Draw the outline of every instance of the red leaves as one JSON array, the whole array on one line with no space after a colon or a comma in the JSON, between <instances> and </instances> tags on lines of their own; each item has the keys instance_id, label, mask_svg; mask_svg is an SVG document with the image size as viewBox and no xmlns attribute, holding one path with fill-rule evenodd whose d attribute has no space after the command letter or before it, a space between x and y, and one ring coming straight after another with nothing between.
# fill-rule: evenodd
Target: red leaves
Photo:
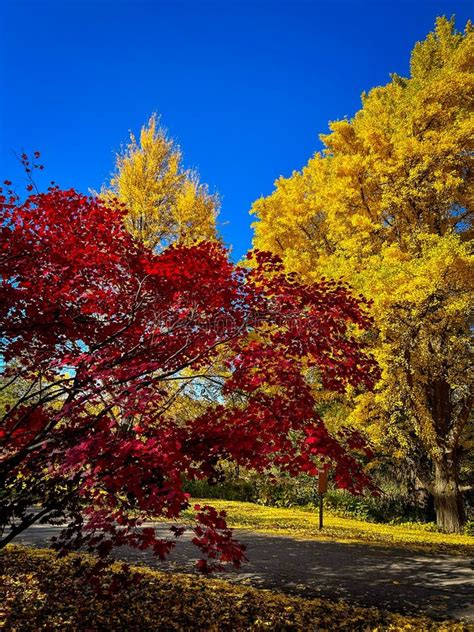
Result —
<instances>
[{"instance_id":1,"label":"red leaves","mask_svg":"<svg viewBox=\"0 0 474 632\"><path fill-rule=\"evenodd\" d=\"M197 562L197 568L202 572L206 573L218 570L223 570L226 563L231 563L234 567L239 568L241 564L246 558L244 552L246 547L239 543L232 538L232 531L228 528L225 520L226 514L224 511L218 511L208 505L203 507L195 505L197 525L194 529L196 535L192 541L195 545L199 547L203 553L208 559L202 559Z\"/></svg>"},{"instance_id":2,"label":"red leaves","mask_svg":"<svg viewBox=\"0 0 474 632\"><path fill-rule=\"evenodd\" d=\"M143 522L159 515L175 520L189 502L182 488L182 476L216 479L219 459L226 458L263 472L275 467L293 474L316 471L316 463L332 463L336 483L357 492L370 483L345 447L364 453L365 448L357 436L332 437L316 414L316 403L308 376L311 372L333 390L371 386L378 369L350 333L351 326L368 327L371 321L345 286L327 281L309 286L300 284L294 275L285 275L280 259L263 252L253 252L254 268L235 268L220 244L203 242L187 247L174 245L158 256L133 240L123 227L123 209L77 193L52 187L46 194L31 195L25 202L3 198L0 298L3 306L0 318L6 381L11 380L12 405L0 425L0 475L12 494L5 520L22 515L28 505L53 506L58 518L68 523L60 544L68 549L86 546L107 557L112 547L125 545L151 549L162 559L171 550L175 540L160 540ZM201 562L204 571L229 563L239 566L244 558L243 547L234 541L223 514L207 506L198 510L194 541L212 563ZM174 539L184 534L182 527L175 527Z\"/></svg>"}]
</instances>

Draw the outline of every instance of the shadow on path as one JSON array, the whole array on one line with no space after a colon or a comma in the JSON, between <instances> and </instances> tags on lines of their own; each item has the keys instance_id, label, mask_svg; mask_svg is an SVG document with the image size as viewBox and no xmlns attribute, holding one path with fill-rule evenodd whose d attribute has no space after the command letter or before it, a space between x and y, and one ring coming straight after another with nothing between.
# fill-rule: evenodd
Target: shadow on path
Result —
<instances>
[{"instance_id":1,"label":"shadow on path","mask_svg":"<svg viewBox=\"0 0 474 632\"><path fill-rule=\"evenodd\" d=\"M247 546L248 562L238 571L232 571L218 576L229 580L261 587L278 589L286 592L308 597L340 598L360 605L377 607L408 614L426 614L433 617L451 616L474 622L474 561L466 557L413 552L393 547L387 548L333 542L301 540L236 529L235 536ZM199 557L199 551L191 544L191 533L185 533L166 562L157 561L148 551L138 551L124 547L116 552L117 558L163 570L177 570L192 573L194 564ZM50 525L35 525L16 538L14 542L37 546L47 546L49 538L60 529ZM156 528L160 536L169 538L169 525L162 523L148 524Z\"/></svg>"}]
</instances>

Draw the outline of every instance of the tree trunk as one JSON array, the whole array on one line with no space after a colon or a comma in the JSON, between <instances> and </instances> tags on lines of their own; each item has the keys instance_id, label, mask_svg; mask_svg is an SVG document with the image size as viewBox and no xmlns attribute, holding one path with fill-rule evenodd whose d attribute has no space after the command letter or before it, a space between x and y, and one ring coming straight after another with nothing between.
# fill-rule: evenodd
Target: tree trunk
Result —
<instances>
[{"instance_id":1,"label":"tree trunk","mask_svg":"<svg viewBox=\"0 0 474 632\"><path fill-rule=\"evenodd\" d=\"M413 482L413 488L409 493L414 498L417 509L421 509L423 518L426 522L432 522L436 521L436 515L433 495L427 485L415 475Z\"/></svg>"},{"instance_id":2,"label":"tree trunk","mask_svg":"<svg viewBox=\"0 0 474 632\"><path fill-rule=\"evenodd\" d=\"M447 533L458 533L462 532L462 528L465 520L465 516L462 496L458 486L457 467L449 467L446 463L438 462L434 462L435 476L433 491L437 525L440 530Z\"/></svg>"}]
</instances>

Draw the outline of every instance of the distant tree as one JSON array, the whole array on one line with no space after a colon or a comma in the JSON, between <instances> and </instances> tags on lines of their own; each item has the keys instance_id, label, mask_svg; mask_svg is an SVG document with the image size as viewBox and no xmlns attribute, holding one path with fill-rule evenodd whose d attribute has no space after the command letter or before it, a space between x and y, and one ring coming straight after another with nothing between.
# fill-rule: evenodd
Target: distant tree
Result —
<instances>
[{"instance_id":1,"label":"distant tree","mask_svg":"<svg viewBox=\"0 0 474 632\"><path fill-rule=\"evenodd\" d=\"M389 83L362 96L362 108L352 119L330 123L331 133L321 137L325 145L325 152L316 154L302 171L277 181L275 193L254 203L255 246L281 255L287 270L299 273L306 280L342 277L374 302L372 309L379 333L372 346L382 368L382 376L375 391L353 399L351 422L364 427L377 444L391 448L393 454L412 466L419 480L434 497L438 525L442 530L459 532L464 519L463 504L459 488L460 463L473 440L468 414L472 406L472 352L470 348L474 272L470 245L473 213L474 33L469 22L463 35L455 30L454 21L439 17L435 30L412 50L410 78L394 75Z\"/></svg>"},{"instance_id":2,"label":"distant tree","mask_svg":"<svg viewBox=\"0 0 474 632\"><path fill-rule=\"evenodd\" d=\"M63 551L85 547L106 559L112 547L126 545L150 549L163 558L183 531L177 528L164 540L142 522L161 516L175 520L190 501L182 486L183 479L216 479L222 459L267 473L277 467L286 473L311 472L332 463L336 484L357 493L371 484L358 465L364 449L359 436L348 431L332 437L315 411L316 403L306 378L308 370L318 371L327 389L368 388L377 377L377 366L350 332L353 325L364 328L370 325L363 306L340 284L328 282L303 286L284 273L281 262L266 253L254 253L255 265L247 269L234 266L219 243L176 244L158 253L136 240L123 228L127 210L78 193L51 188L47 193L32 195L23 203L10 190L1 195L0 312L3 406L0 424L0 546L4 546L33 523L49 520L65 526L56 546ZM210 507L196 507L194 542L213 564L240 563L244 552L226 527L225 516ZM187 418L172 406L177 397L202 401L197 413ZM200 564L201 571L208 568L206 558Z\"/></svg>"},{"instance_id":3,"label":"distant tree","mask_svg":"<svg viewBox=\"0 0 474 632\"><path fill-rule=\"evenodd\" d=\"M131 141L123 151L117 155L115 172L110 180L110 186L102 191L103 198L110 200L115 197L127 207L125 219L126 226L132 235L151 248L162 248L175 242L188 244L196 240L207 240L216 238L216 219L219 205L217 196L209 193L207 186L200 183L195 171L183 168L181 151L164 129L158 126L155 114L141 130L139 141L131 134Z\"/></svg>"}]
</instances>

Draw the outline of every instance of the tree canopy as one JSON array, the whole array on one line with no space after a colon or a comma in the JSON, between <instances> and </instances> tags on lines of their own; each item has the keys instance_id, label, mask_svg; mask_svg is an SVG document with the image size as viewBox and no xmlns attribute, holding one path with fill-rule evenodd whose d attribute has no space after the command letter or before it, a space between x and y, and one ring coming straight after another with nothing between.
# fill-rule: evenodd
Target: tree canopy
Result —
<instances>
[{"instance_id":1,"label":"tree canopy","mask_svg":"<svg viewBox=\"0 0 474 632\"><path fill-rule=\"evenodd\" d=\"M159 126L155 114L141 130L139 140L131 133L130 142L116 158L116 167L109 186L102 191L102 196L110 202L114 197L126 206L125 224L131 234L151 248L162 248L174 242L190 243L196 240L216 239L216 221L219 205L218 196L210 194L207 186L199 182L199 177L195 171L183 167L182 153L172 138L168 136L165 129Z\"/></svg>"},{"instance_id":2,"label":"tree canopy","mask_svg":"<svg viewBox=\"0 0 474 632\"><path fill-rule=\"evenodd\" d=\"M439 527L459 531L464 517L458 487L460 460L470 445L469 411L472 405L472 358L470 350L470 318L473 293L473 263L470 243L473 217L474 33L470 22L463 33L455 31L454 20L439 18L434 31L412 51L409 78L393 75L389 83L362 95L362 107L353 118L330 123L330 133L321 136L325 149L315 155L301 171L277 181L274 193L255 202L251 211L256 215L254 245L280 255L289 270L312 282L323 277L344 280L373 301L372 310L378 332L372 346L383 371L374 393L356 396L349 409L351 422L365 428L377 444L388 446L411 464L419 478L435 498Z\"/></svg>"},{"instance_id":3,"label":"tree canopy","mask_svg":"<svg viewBox=\"0 0 474 632\"><path fill-rule=\"evenodd\" d=\"M86 546L106 558L113 546L127 545L152 549L160 558L166 556L183 530L176 527L165 541L142 522L160 516L175 520L190 501L183 489L183 477L216 479L222 458L266 472L276 467L291 474L333 465L336 484L358 493L372 485L359 466L366 450L359 434L347 429L331 436L316 410L316 401L308 381L308 371L318 371L326 388L338 391L371 387L377 376L377 365L351 330L354 326L363 329L371 325L364 303L355 299L344 284L328 281L305 285L285 273L281 261L268 253L255 252L253 268L234 266L218 242L178 243L159 252L134 238L124 227L128 210L99 198L53 187L45 193L31 194L24 202L10 189L1 194L2 240L0 285L4 404L0 426L1 527L4 545L35 521L50 520L66 525L56 546L63 551ZM228 562L240 564L244 550L233 539L222 514L208 507L197 507L193 541L204 553L201 570ZM204 402L189 418L182 415L172 404L182 395Z\"/></svg>"}]
</instances>

